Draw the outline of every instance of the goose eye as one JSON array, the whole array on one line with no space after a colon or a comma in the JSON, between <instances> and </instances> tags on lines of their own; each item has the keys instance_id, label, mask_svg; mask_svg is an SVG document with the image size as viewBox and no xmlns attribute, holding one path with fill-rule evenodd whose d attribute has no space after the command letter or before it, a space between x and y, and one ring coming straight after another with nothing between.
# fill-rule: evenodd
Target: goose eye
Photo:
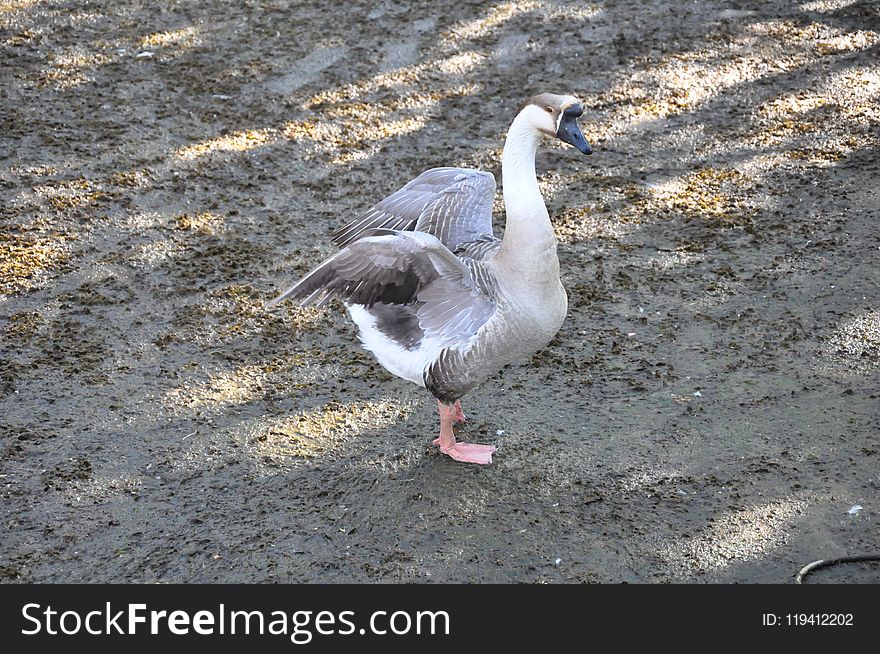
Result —
<instances>
[{"instance_id":1,"label":"goose eye","mask_svg":"<svg viewBox=\"0 0 880 654\"><path fill-rule=\"evenodd\" d=\"M547 112L552 114L554 110L553 109L553 108L549 106L545 108Z\"/></svg>"}]
</instances>

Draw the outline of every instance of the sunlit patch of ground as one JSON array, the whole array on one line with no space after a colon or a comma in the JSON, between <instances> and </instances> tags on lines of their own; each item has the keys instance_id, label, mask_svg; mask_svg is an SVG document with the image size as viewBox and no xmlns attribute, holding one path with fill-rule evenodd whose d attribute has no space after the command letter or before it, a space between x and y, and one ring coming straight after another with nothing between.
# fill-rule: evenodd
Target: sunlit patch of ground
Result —
<instances>
[{"instance_id":1,"label":"sunlit patch of ground","mask_svg":"<svg viewBox=\"0 0 880 654\"><path fill-rule=\"evenodd\" d=\"M319 364L309 354L298 352L286 353L283 358L269 359L264 363L242 365L235 369L212 374L207 380L191 380L171 390L165 395L166 406L193 409L215 409L252 402L261 398L266 390L274 388L283 388L285 392L307 388L328 379L337 378L341 373L341 363Z\"/></svg>"},{"instance_id":2,"label":"sunlit patch of ground","mask_svg":"<svg viewBox=\"0 0 880 654\"><path fill-rule=\"evenodd\" d=\"M144 186L148 180L147 173L141 170L123 171L100 178L90 179L81 176L67 179L55 179L60 170L52 166L42 166L18 167L12 166L9 171L26 181L26 187L7 201L6 208L9 213L24 218L31 228L45 228L65 231L66 237L70 238L80 230L69 224L69 218L97 218L96 208L106 209L110 204L135 188Z\"/></svg>"},{"instance_id":3,"label":"sunlit patch of ground","mask_svg":"<svg viewBox=\"0 0 880 654\"><path fill-rule=\"evenodd\" d=\"M770 21L755 25L752 29L757 33L772 36L787 46L794 46L807 53L807 61L797 58L801 65L817 58L847 54L868 49L880 43L880 33L861 30L845 32L821 23L813 23L801 28L789 21ZM838 73L830 80L811 93L806 94L807 102L823 97L836 106L857 105L871 99L865 98L858 82L846 79L852 75L866 75L874 80L875 86L877 74L875 68ZM795 103L793 107L796 113L804 114L804 105ZM854 97L849 95L855 91Z\"/></svg>"},{"instance_id":4,"label":"sunlit patch of ground","mask_svg":"<svg viewBox=\"0 0 880 654\"><path fill-rule=\"evenodd\" d=\"M29 181L30 190L24 190L8 201L6 207L8 211L26 214L37 211L38 216L27 219L30 227L45 227L59 229L65 220L74 217L96 217L95 209L108 207L110 203L135 188L144 186L149 179L145 170L122 171L101 178L91 179L81 176L68 179L52 179L60 173L54 166L36 166L23 168L10 167L11 172ZM68 225L67 237L71 237L71 229ZM48 207L52 212L44 211Z\"/></svg>"},{"instance_id":5,"label":"sunlit patch of ground","mask_svg":"<svg viewBox=\"0 0 880 654\"><path fill-rule=\"evenodd\" d=\"M120 226L127 231L135 234L144 233L154 229L160 229L167 224L168 219L166 213L155 211L132 211L121 217L120 222Z\"/></svg>"},{"instance_id":6,"label":"sunlit patch of ground","mask_svg":"<svg viewBox=\"0 0 880 654\"><path fill-rule=\"evenodd\" d=\"M811 137L822 128L824 123L837 114L834 104L830 99L801 91L797 96L777 99L760 107L757 113L763 125L763 129L756 135L755 142L760 145L776 145L803 136Z\"/></svg>"},{"instance_id":7,"label":"sunlit patch of ground","mask_svg":"<svg viewBox=\"0 0 880 654\"><path fill-rule=\"evenodd\" d=\"M880 65L868 68L860 68L850 69L832 77L830 81L830 92L839 99L840 110L845 117L857 124L877 126L880 122Z\"/></svg>"},{"instance_id":8,"label":"sunlit patch of ground","mask_svg":"<svg viewBox=\"0 0 880 654\"><path fill-rule=\"evenodd\" d=\"M880 34L872 31L858 30L860 31L831 35L818 41L816 45L817 51L823 55L830 55L851 52L861 50L865 50L877 44L880 40Z\"/></svg>"},{"instance_id":9,"label":"sunlit patch of ground","mask_svg":"<svg viewBox=\"0 0 880 654\"><path fill-rule=\"evenodd\" d=\"M654 487L662 483L681 477L681 471L674 469L664 467L652 466L645 466L626 471L626 474L617 480L616 484L622 490L626 492L643 492L645 489Z\"/></svg>"},{"instance_id":10,"label":"sunlit patch of ground","mask_svg":"<svg viewBox=\"0 0 880 654\"><path fill-rule=\"evenodd\" d=\"M843 153L835 151L830 151L820 148L805 148L796 150L790 150L785 153L787 157L793 160L806 162L816 166L830 165L843 159L845 155Z\"/></svg>"},{"instance_id":11,"label":"sunlit patch of ground","mask_svg":"<svg viewBox=\"0 0 880 654\"><path fill-rule=\"evenodd\" d=\"M244 285L230 285L207 294L204 308L206 313L218 321L216 329L220 338L242 333L256 334L272 326L293 335L300 333L331 329L332 325L326 308L301 307L291 304L276 308L271 311L267 310L260 290Z\"/></svg>"},{"instance_id":12,"label":"sunlit patch of ground","mask_svg":"<svg viewBox=\"0 0 880 654\"><path fill-rule=\"evenodd\" d=\"M845 8L860 0L811 0L800 5L800 9L806 12L829 13Z\"/></svg>"},{"instance_id":13,"label":"sunlit patch of ground","mask_svg":"<svg viewBox=\"0 0 880 654\"><path fill-rule=\"evenodd\" d=\"M178 229L185 231L189 231L196 232L202 235L214 235L221 230L224 224L224 217L212 212L205 211L201 212L179 214L174 217L174 221Z\"/></svg>"},{"instance_id":14,"label":"sunlit patch of ground","mask_svg":"<svg viewBox=\"0 0 880 654\"><path fill-rule=\"evenodd\" d=\"M336 105L357 100L381 90L399 90L403 96L414 90L424 89L424 92L443 94L451 89L461 88L461 85L472 83L463 77L486 61L485 55L475 51L466 51L448 57L434 59L384 73L350 84L316 94L307 101L307 106L315 107L324 104ZM446 82L445 88L430 88L433 81L441 83Z\"/></svg>"},{"instance_id":15,"label":"sunlit patch of ground","mask_svg":"<svg viewBox=\"0 0 880 654\"><path fill-rule=\"evenodd\" d=\"M133 170L131 171L122 171L114 173L106 178L105 182L112 185L120 187L134 188L144 186L148 180L148 176L147 171L141 170Z\"/></svg>"},{"instance_id":16,"label":"sunlit patch of ground","mask_svg":"<svg viewBox=\"0 0 880 654\"><path fill-rule=\"evenodd\" d=\"M337 148L357 147L364 141L374 141L401 135L420 129L425 123L427 117L421 116L386 122L376 115L375 110L368 110L361 114L350 118L339 117L337 122L318 122L314 120L291 122L285 125L284 135L293 140L309 138L317 142L333 146Z\"/></svg>"},{"instance_id":17,"label":"sunlit patch of ground","mask_svg":"<svg viewBox=\"0 0 880 654\"><path fill-rule=\"evenodd\" d=\"M604 239L616 240L622 238L627 232L626 226L609 214L597 212L594 207L586 206L573 208L551 218L557 238L564 243L583 242Z\"/></svg>"},{"instance_id":18,"label":"sunlit patch of ground","mask_svg":"<svg viewBox=\"0 0 880 654\"><path fill-rule=\"evenodd\" d=\"M303 105L315 115L306 119L294 120L282 125L242 131L221 135L178 149L175 154L178 159L191 161L218 152L242 152L286 140L304 146L303 154L316 153L328 155L332 164L346 164L373 156L378 152L382 142L423 129L432 117L441 100L475 94L482 88L467 77L487 60L485 55L473 49L450 54L436 53L425 61L383 72L369 78L320 92L307 99ZM512 3L493 8L485 19L481 19L469 27L453 30L456 39L473 38L501 24L514 15L541 7L543 3L535 2L527 5ZM374 96L386 91L394 91L395 99ZM560 7L552 11L571 12L571 7ZM587 17L590 13L579 12L580 17Z\"/></svg>"},{"instance_id":19,"label":"sunlit patch of ground","mask_svg":"<svg viewBox=\"0 0 880 654\"><path fill-rule=\"evenodd\" d=\"M507 2L491 7L485 16L458 24L442 35L442 39L455 43L464 40L472 40L486 35L505 23L518 14L534 12L541 7L543 3L536 0L528 0L524 2Z\"/></svg>"},{"instance_id":20,"label":"sunlit patch of ground","mask_svg":"<svg viewBox=\"0 0 880 654\"><path fill-rule=\"evenodd\" d=\"M37 8L36 7L41 4L45 4L47 0L5 0L0 3L0 15L7 14L18 11Z\"/></svg>"},{"instance_id":21,"label":"sunlit patch of ground","mask_svg":"<svg viewBox=\"0 0 880 654\"><path fill-rule=\"evenodd\" d=\"M409 93L398 99L366 103L312 98L315 117L299 120L289 121L281 126L237 132L212 138L177 150L175 154L181 160L192 160L219 152L243 152L285 141L305 146L304 153L325 153L331 156L331 163L340 164L366 158L376 153L382 142L422 129L432 116L440 99L472 94L478 88L473 85L455 85L441 92Z\"/></svg>"},{"instance_id":22,"label":"sunlit patch of ground","mask_svg":"<svg viewBox=\"0 0 880 654\"><path fill-rule=\"evenodd\" d=\"M586 100L599 108L611 108L612 112L608 120L597 125L594 129L610 138L627 132L635 126L690 111L730 88L797 65L802 62L804 57L783 53L780 48L767 48L774 54L768 57L752 54L748 40L742 44L731 44L723 55L713 50L693 51L666 56L651 66L641 67L628 78L599 97Z\"/></svg>"},{"instance_id":23,"label":"sunlit patch of ground","mask_svg":"<svg viewBox=\"0 0 880 654\"><path fill-rule=\"evenodd\" d=\"M449 161L449 166L468 168L475 168L481 170L500 170L500 165L505 134L500 132L497 136L490 138L490 143L481 144L471 149L458 158ZM497 193L493 215L498 215L504 208L502 194Z\"/></svg>"},{"instance_id":24,"label":"sunlit patch of ground","mask_svg":"<svg viewBox=\"0 0 880 654\"><path fill-rule=\"evenodd\" d=\"M95 11L82 10L72 12L66 17L69 21L71 25L76 25L86 23L94 24L103 19L106 18L106 15Z\"/></svg>"},{"instance_id":25,"label":"sunlit patch of ground","mask_svg":"<svg viewBox=\"0 0 880 654\"><path fill-rule=\"evenodd\" d=\"M470 82L464 83L467 73L483 61L483 55L468 51L445 59L438 59L380 74L372 78L317 94L307 101L306 105L314 114L313 118L289 122L283 126L280 133L283 138L300 144L305 143L314 151L330 155L332 164L344 164L371 157L378 152L383 142L423 129L436 112L441 100L470 95L478 92L480 87ZM384 89L396 90L395 98L370 99L372 95Z\"/></svg>"},{"instance_id":26,"label":"sunlit patch of ground","mask_svg":"<svg viewBox=\"0 0 880 654\"><path fill-rule=\"evenodd\" d=\"M304 412L288 417L267 419L257 428L255 437L256 453L261 456L278 457L319 457L337 448L353 437L366 430L386 428L406 418L413 409L413 403L390 400L345 404L333 402L321 408Z\"/></svg>"},{"instance_id":27,"label":"sunlit patch of ground","mask_svg":"<svg viewBox=\"0 0 880 654\"><path fill-rule=\"evenodd\" d=\"M287 139L300 142L307 138L322 150L334 154L333 163L339 164L369 157L378 150L379 142L423 129L428 120L432 109L437 104L437 98L424 96L409 98L405 102L380 103L351 103L335 107L319 113L320 117L301 121L291 121L285 125L282 134Z\"/></svg>"},{"instance_id":28,"label":"sunlit patch of ground","mask_svg":"<svg viewBox=\"0 0 880 654\"><path fill-rule=\"evenodd\" d=\"M558 238L564 242L576 242L595 238L606 239L619 239L631 231L635 225L643 221L648 217L642 209L649 193L643 184L638 184L628 177L598 174L590 170L579 170L572 174L551 172L545 173L539 182L544 196L554 200L556 196L566 197L572 188L589 188L597 198L596 202L586 205L565 208L551 212L551 221Z\"/></svg>"},{"instance_id":29,"label":"sunlit patch of ground","mask_svg":"<svg viewBox=\"0 0 880 654\"><path fill-rule=\"evenodd\" d=\"M203 346L217 346L242 336L253 338L259 335L267 339L277 339L277 343L296 343L303 334L331 331L335 328L330 312L336 310L332 308L301 308L289 302L271 310L266 310L264 290L243 284L233 284L209 291L195 301L175 309L170 320L173 329L157 338L156 343L163 348L173 343L197 343ZM271 366L266 372L274 371L278 366Z\"/></svg>"},{"instance_id":30,"label":"sunlit patch of ground","mask_svg":"<svg viewBox=\"0 0 880 654\"><path fill-rule=\"evenodd\" d=\"M758 128L752 140L757 146L782 145L787 148L789 158L817 163L838 161L853 151L878 142L877 127L880 123L880 108L877 101L880 96L880 68L853 68L835 73L816 87L776 98L761 105L753 115Z\"/></svg>"},{"instance_id":31,"label":"sunlit patch of ground","mask_svg":"<svg viewBox=\"0 0 880 654\"><path fill-rule=\"evenodd\" d=\"M505 2L490 8L484 16L460 23L441 35L441 44L454 47L464 41L473 41L488 36L519 15L535 14L545 20L582 21L596 16L602 11L596 4L566 4L544 0L528 0L524 2Z\"/></svg>"},{"instance_id":32,"label":"sunlit patch of ground","mask_svg":"<svg viewBox=\"0 0 880 654\"><path fill-rule=\"evenodd\" d=\"M8 320L5 331L5 337L12 341L27 341L35 335L45 323L44 319L38 311L28 311L11 315Z\"/></svg>"},{"instance_id":33,"label":"sunlit patch of ground","mask_svg":"<svg viewBox=\"0 0 880 654\"><path fill-rule=\"evenodd\" d=\"M86 479L75 480L64 487L63 494L66 502L73 506L92 506L105 503L122 495L128 495L136 498L141 492L142 482L127 475L99 476L89 475ZM150 474L151 470L144 470L145 474Z\"/></svg>"},{"instance_id":34,"label":"sunlit patch of ground","mask_svg":"<svg viewBox=\"0 0 880 654\"><path fill-rule=\"evenodd\" d=\"M148 48L165 47L179 45L191 46L196 44L198 40L200 29L194 26L189 26L178 29L152 33L144 36L139 40L138 45L142 48Z\"/></svg>"},{"instance_id":35,"label":"sunlit patch of ground","mask_svg":"<svg viewBox=\"0 0 880 654\"><path fill-rule=\"evenodd\" d=\"M633 228L626 226L682 215L697 219L724 221L738 221L749 218L754 212L750 193L755 183L749 176L735 169L704 167L691 173L659 183L638 184L629 179L614 177L589 177L579 174L542 180L542 188L550 197L575 184L587 185L599 194L600 201L594 205L570 208L551 218L558 237L565 242L605 238L619 239Z\"/></svg>"},{"instance_id":36,"label":"sunlit patch of ground","mask_svg":"<svg viewBox=\"0 0 880 654\"><path fill-rule=\"evenodd\" d=\"M36 186L32 189L36 196L44 198L51 208L60 211L89 207L113 198L113 192L101 183L92 181L82 177L75 179L58 181Z\"/></svg>"},{"instance_id":37,"label":"sunlit patch of ground","mask_svg":"<svg viewBox=\"0 0 880 654\"><path fill-rule=\"evenodd\" d=\"M669 65L666 70L660 68L645 75L644 79L630 80L604 94L600 99L586 100L590 102L599 102L604 106L615 106L616 110L609 124L599 124L592 127L595 131L609 137L625 132L635 125L651 120L664 118L681 113L694 107L701 101L710 96L711 91L705 87L701 88L682 82L682 73L673 74ZM698 73L695 66L682 66L689 76Z\"/></svg>"},{"instance_id":38,"label":"sunlit patch of ground","mask_svg":"<svg viewBox=\"0 0 880 654\"><path fill-rule=\"evenodd\" d=\"M140 267L155 268L166 261L175 257L185 250L182 244L170 241L151 241L138 245L131 255L129 261L133 264Z\"/></svg>"},{"instance_id":39,"label":"sunlit patch of ground","mask_svg":"<svg viewBox=\"0 0 880 654\"><path fill-rule=\"evenodd\" d=\"M729 89L754 80L805 66L821 57L840 55L867 49L880 42L880 34L870 31L845 32L816 22L802 28L791 21L771 21L749 24L747 34L725 45L721 53L716 48L690 51L667 56L650 65L640 65L626 79L599 96L587 99L587 103L599 110L611 110L603 121L601 117L593 129L607 137L613 137L626 133L636 126L691 111ZM770 131L790 129L813 132L814 126L804 122L799 125L792 123L771 127Z\"/></svg>"},{"instance_id":40,"label":"sunlit patch of ground","mask_svg":"<svg viewBox=\"0 0 880 654\"><path fill-rule=\"evenodd\" d=\"M859 30L852 32L843 32L835 27L819 22L800 25L791 20L771 20L752 24L747 28L750 32L756 35L768 36L789 47L803 48L815 55L823 56L867 49L877 42L878 36L876 32Z\"/></svg>"},{"instance_id":41,"label":"sunlit patch of ground","mask_svg":"<svg viewBox=\"0 0 880 654\"><path fill-rule=\"evenodd\" d=\"M0 233L0 294L16 293L42 285L51 272L62 269L69 256L67 241L70 239L59 234L55 235L24 234L7 232L3 229Z\"/></svg>"},{"instance_id":42,"label":"sunlit patch of ground","mask_svg":"<svg viewBox=\"0 0 880 654\"><path fill-rule=\"evenodd\" d=\"M188 146L179 149L175 152L175 156L184 160L189 160L219 152L242 152L272 143L277 137L277 130L269 129L259 129L257 130L246 130L216 137Z\"/></svg>"},{"instance_id":43,"label":"sunlit patch of ground","mask_svg":"<svg viewBox=\"0 0 880 654\"><path fill-rule=\"evenodd\" d=\"M186 407L196 409L206 407L218 407L246 403L259 397L262 393L262 383L266 377L264 366L256 365L246 365L233 370L219 373L212 376L209 380L199 383L194 383L173 389L168 393L166 398L169 405Z\"/></svg>"},{"instance_id":44,"label":"sunlit patch of ground","mask_svg":"<svg viewBox=\"0 0 880 654\"><path fill-rule=\"evenodd\" d=\"M848 318L838 324L826 339L821 352L820 367L841 372L860 374L873 374L880 370L880 311L869 310L862 314Z\"/></svg>"},{"instance_id":45,"label":"sunlit patch of ground","mask_svg":"<svg viewBox=\"0 0 880 654\"><path fill-rule=\"evenodd\" d=\"M726 221L733 221L750 217L754 212L749 197L753 182L741 172L727 168L704 167L684 176L662 183L647 185L649 194L638 199L635 204L639 211L646 215L659 216L673 214L680 214L696 219L712 219Z\"/></svg>"},{"instance_id":46,"label":"sunlit patch of ground","mask_svg":"<svg viewBox=\"0 0 880 654\"><path fill-rule=\"evenodd\" d=\"M52 54L49 63L49 67L43 71L39 79L40 85L53 86L58 90L69 89L94 80L94 70L112 60L110 56L104 53L87 51L79 46L66 51L62 51Z\"/></svg>"},{"instance_id":47,"label":"sunlit patch of ground","mask_svg":"<svg viewBox=\"0 0 880 654\"><path fill-rule=\"evenodd\" d=\"M650 265L655 266L660 270L670 270L695 264L701 261L705 258L702 254L681 249L667 252L658 252L656 256L650 258Z\"/></svg>"},{"instance_id":48,"label":"sunlit patch of ground","mask_svg":"<svg viewBox=\"0 0 880 654\"><path fill-rule=\"evenodd\" d=\"M759 108L759 114L767 117L771 119L784 119L799 114L803 114L829 105L831 101L828 97L821 96L807 91L801 91L796 94L777 98Z\"/></svg>"},{"instance_id":49,"label":"sunlit patch of ground","mask_svg":"<svg viewBox=\"0 0 880 654\"><path fill-rule=\"evenodd\" d=\"M10 47L18 47L26 45L30 43L39 36L40 32L32 29L25 28L20 30L16 33L2 41L2 45Z\"/></svg>"},{"instance_id":50,"label":"sunlit patch of ground","mask_svg":"<svg viewBox=\"0 0 880 654\"><path fill-rule=\"evenodd\" d=\"M550 2L543 2L541 12L546 19L577 21L581 21L598 17L604 11L598 4L575 2L570 3Z\"/></svg>"},{"instance_id":51,"label":"sunlit patch of ground","mask_svg":"<svg viewBox=\"0 0 880 654\"><path fill-rule=\"evenodd\" d=\"M670 572L677 577L684 577L763 557L788 542L792 525L815 503L802 495L755 506L747 509L732 511L714 520L698 534L678 539L661 548L657 553L664 561L668 562Z\"/></svg>"},{"instance_id":52,"label":"sunlit patch of ground","mask_svg":"<svg viewBox=\"0 0 880 654\"><path fill-rule=\"evenodd\" d=\"M14 167L10 167L10 172L17 173L31 177L46 177L52 175L58 174L58 170L56 167L48 165L36 165L32 166L25 166L20 168Z\"/></svg>"},{"instance_id":53,"label":"sunlit patch of ground","mask_svg":"<svg viewBox=\"0 0 880 654\"><path fill-rule=\"evenodd\" d=\"M632 181L610 178L599 185L602 201L590 209L578 208L569 211L556 221L557 231L564 240L577 239L581 229L586 233L595 232L596 236L616 237L626 232L626 225L665 220L677 216L732 225L750 221L756 213L752 191L755 183L752 177L732 168L719 168L706 166L690 173L661 182L646 184L637 184ZM595 220L587 218L594 211L597 215ZM608 218L603 222L598 216L603 214Z\"/></svg>"}]
</instances>

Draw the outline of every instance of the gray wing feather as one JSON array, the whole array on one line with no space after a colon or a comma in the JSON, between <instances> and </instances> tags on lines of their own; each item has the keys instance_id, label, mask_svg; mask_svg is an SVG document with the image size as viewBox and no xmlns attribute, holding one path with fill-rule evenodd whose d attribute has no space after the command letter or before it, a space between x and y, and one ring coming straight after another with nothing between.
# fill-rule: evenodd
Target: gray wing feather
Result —
<instances>
[{"instance_id":1,"label":"gray wing feather","mask_svg":"<svg viewBox=\"0 0 880 654\"><path fill-rule=\"evenodd\" d=\"M371 307L376 304L412 306L421 328L429 338L439 339L446 346L474 336L495 310L494 296L483 278L476 281L471 267L480 264L473 262L467 265L456 257L433 235L415 232L403 232L375 228L325 261L287 291L267 304L270 308L287 299L299 300L301 306L320 305L335 296L346 302Z\"/></svg>"},{"instance_id":2,"label":"gray wing feather","mask_svg":"<svg viewBox=\"0 0 880 654\"><path fill-rule=\"evenodd\" d=\"M455 255L461 258L468 258L480 261L488 259L492 255L499 249L502 243L500 239L490 235L486 235L478 238L478 239L460 244L454 251Z\"/></svg>"},{"instance_id":3,"label":"gray wing feather","mask_svg":"<svg viewBox=\"0 0 880 654\"><path fill-rule=\"evenodd\" d=\"M421 231L435 236L452 252L462 244L492 234L492 210L496 187L495 179L491 174L477 170L445 167L428 170L351 222L333 232L330 237L339 247L345 247L360 238L370 229L383 228L404 231Z\"/></svg>"}]
</instances>

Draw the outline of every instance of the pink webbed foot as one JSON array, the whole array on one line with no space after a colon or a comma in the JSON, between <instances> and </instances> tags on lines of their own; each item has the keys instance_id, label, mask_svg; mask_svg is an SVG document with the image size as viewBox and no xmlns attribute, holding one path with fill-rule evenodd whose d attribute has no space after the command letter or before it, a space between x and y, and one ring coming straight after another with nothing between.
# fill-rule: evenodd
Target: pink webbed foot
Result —
<instances>
[{"instance_id":1,"label":"pink webbed foot","mask_svg":"<svg viewBox=\"0 0 880 654\"><path fill-rule=\"evenodd\" d=\"M489 445L473 444L462 442L458 442L447 449L441 448L441 452L460 462L480 464L480 465L492 464L492 455L497 449L493 446Z\"/></svg>"},{"instance_id":2,"label":"pink webbed foot","mask_svg":"<svg viewBox=\"0 0 880 654\"><path fill-rule=\"evenodd\" d=\"M457 461L484 465L492 463L492 455L496 450L495 446L457 442L453 433L452 426L455 421L461 422L466 419L457 400L454 405L445 405L438 401L438 409L441 420L441 435L433 440L433 444L439 446L442 453Z\"/></svg>"}]
</instances>

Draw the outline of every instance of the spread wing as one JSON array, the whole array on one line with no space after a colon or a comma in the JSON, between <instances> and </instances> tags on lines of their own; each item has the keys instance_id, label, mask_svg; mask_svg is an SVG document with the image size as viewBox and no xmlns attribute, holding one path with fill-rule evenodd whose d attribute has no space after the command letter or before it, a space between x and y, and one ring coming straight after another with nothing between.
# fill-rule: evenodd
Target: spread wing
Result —
<instances>
[{"instance_id":1,"label":"spread wing","mask_svg":"<svg viewBox=\"0 0 880 654\"><path fill-rule=\"evenodd\" d=\"M379 228L403 231L420 231L434 235L449 251L454 251L462 244L492 234L492 210L496 187L495 179L491 174L477 170L445 167L428 170L348 224L330 234L334 242L341 248L351 244L369 230Z\"/></svg>"},{"instance_id":2,"label":"spread wing","mask_svg":"<svg viewBox=\"0 0 880 654\"><path fill-rule=\"evenodd\" d=\"M453 255L435 236L426 233L375 229L366 232L358 239L321 264L290 289L269 303L268 308L288 299L299 300L301 306L319 306L335 296L348 303L371 307L375 304L410 305L415 311L420 326L428 337L441 341L444 345L458 343L473 336L495 311L493 276L481 267L478 276L470 268L481 265L476 262L466 264Z\"/></svg>"}]
</instances>

